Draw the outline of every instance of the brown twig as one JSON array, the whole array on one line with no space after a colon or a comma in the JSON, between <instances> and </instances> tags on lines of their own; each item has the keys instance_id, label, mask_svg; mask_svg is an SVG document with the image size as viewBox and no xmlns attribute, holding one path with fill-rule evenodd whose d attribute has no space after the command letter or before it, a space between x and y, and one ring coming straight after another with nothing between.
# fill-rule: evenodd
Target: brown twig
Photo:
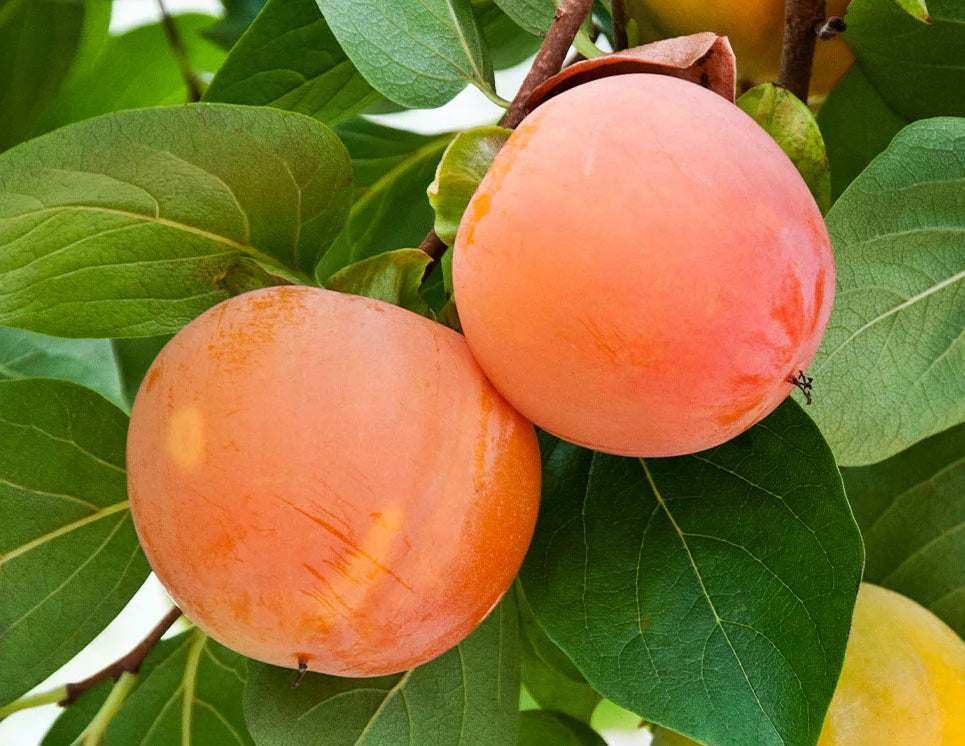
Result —
<instances>
[{"instance_id":1,"label":"brown twig","mask_svg":"<svg viewBox=\"0 0 965 746\"><path fill-rule=\"evenodd\" d=\"M825 22L826 5L825 0L785 0L785 21L781 61L778 83L793 93L803 101L807 102L815 48L818 37L816 32Z\"/></svg>"},{"instance_id":2,"label":"brown twig","mask_svg":"<svg viewBox=\"0 0 965 746\"><path fill-rule=\"evenodd\" d=\"M178 61L187 90L189 102L199 102L202 97L202 86L190 62L188 54L177 28L174 18L168 13L163 0L156 0L161 14L161 24L170 45Z\"/></svg>"},{"instance_id":3,"label":"brown twig","mask_svg":"<svg viewBox=\"0 0 965 746\"><path fill-rule=\"evenodd\" d=\"M79 682L67 684L67 696L57 704L65 707L71 705L85 692L108 679L117 680L124 672L137 673L144 660L166 632L182 614L181 610L175 607L153 628L147 636L130 651L122 657L91 676Z\"/></svg>"},{"instance_id":4,"label":"brown twig","mask_svg":"<svg viewBox=\"0 0 965 746\"><path fill-rule=\"evenodd\" d=\"M630 19L628 7L626 0L611 0L612 29L615 51L619 51L627 48L628 44L627 25Z\"/></svg>"},{"instance_id":5,"label":"brown twig","mask_svg":"<svg viewBox=\"0 0 965 746\"><path fill-rule=\"evenodd\" d=\"M424 252L435 262L441 258L447 248L445 244L433 229L429 232L420 244L418 248Z\"/></svg>"},{"instance_id":6,"label":"brown twig","mask_svg":"<svg viewBox=\"0 0 965 746\"><path fill-rule=\"evenodd\" d=\"M530 94L542 83L560 70L576 35L592 6L592 0L562 0L558 7L553 21L533 64L500 124L507 128L515 128L524 116L524 105Z\"/></svg>"}]
</instances>

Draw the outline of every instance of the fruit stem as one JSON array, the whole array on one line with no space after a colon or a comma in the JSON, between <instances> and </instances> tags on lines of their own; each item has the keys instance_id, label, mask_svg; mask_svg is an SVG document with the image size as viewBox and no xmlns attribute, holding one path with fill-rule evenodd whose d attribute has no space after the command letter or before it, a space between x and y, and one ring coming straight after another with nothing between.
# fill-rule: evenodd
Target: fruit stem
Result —
<instances>
[{"instance_id":1,"label":"fruit stem","mask_svg":"<svg viewBox=\"0 0 965 746\"><path fill-rule=\"evenodd\" d=\"M570 48L581 26L591 10L593 0L561 0L552 23L530 70L500 124L507 128L515 128L522 120L525 115L525 103L531 93L548 78L560 71Z\"/></svg>"},{"instance_id":2,"label":"fruit stem","mask_svg":"<svg viewBox=\"0 0 965 746\"><path fill-rule=\"evenodd\" d=\"M202 97L202 85L192 66L186 49L174 19L167 10L163 0L157 0L158 7L161 15L161 24L172 51L177 59L187 91L188 102L200 102Z\"/></svg>"},{"instance_id":3,"label":"fruit stem","mask_svg":"<svg viewBox=\"0 0 965 746\"><path fill-rule=\"evenodd\" d=\"M55 704L64 699L67 695L67 687L65 685L46 691L30 695L26 695L0 708L0 721L12 714L19 711L50 704Z\"/></svg>"},{"instance_id":4,"label":"fruit stem","mask_svg":"<svg viewBox=\"0 0 965 746\"><path fill-rule=\"evenodd\" d=\"M807 104L815 48L818 37L816 31L825 22L826 8L825 0L785 0L785 21L781 61L778 81L780 85L790 91Z\"/></svg>"},{"instance_id":5,"label":"fruit stem","mask_svg":"<svg viewBox=\"0 0 965 746\"><path fill-rule=\"evenodd\" d=\"M85 692L107 679L113 679L118 682L124 673L136 673L147 656L160 640L165 633L182 614L180 608L174 607L169 611L141 642L125 655L91 676L79 682L71 683L66 686L67 695L58 702L61 706L68 706L72 704Z\"/></svg>"},{"instance_id":6,"label":"fruit stem","mask_svg":"<svg viewBox=\"0 0 965 746\"><path fill-rule=\"evenodd\" d=\"M630 19L628 7L626 0L611 0L612 31L615 51L619 51L628 48L629 44L627 29L627 25Z\"/></svg>"}]
</instances>

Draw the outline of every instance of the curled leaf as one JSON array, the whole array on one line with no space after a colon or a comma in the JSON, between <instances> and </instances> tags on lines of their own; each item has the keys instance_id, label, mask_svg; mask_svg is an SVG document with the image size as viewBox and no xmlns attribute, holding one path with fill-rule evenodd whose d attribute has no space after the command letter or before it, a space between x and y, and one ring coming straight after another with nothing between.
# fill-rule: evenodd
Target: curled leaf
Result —
<instances>
[{"instance_id":1,"label":"curled leaf","mask_svg":"<svg viewBox=\"0 0 965 746\"><path fill-rule=\"evenodd\" d=\"M435 213L434 229L444 243L451 246L454 241L461 217L475 191L496 155L511 134L511 130L495 126L483 126L462 132L448 145L437 167L435 178L426 191Z\"/></svg>"},{"instance_id":2,"label":"curled leaf","mask_svg":"<svg viewBox=\"0 0 965 746\"><path fill-rule=\"evenodd\" d=\"M536 88L527 100L524 109L527 114L546 100L564 91L589 81L613 75L647 73L668 75L690 81L707 88L733 102L736 95L736 60L728 38L709 32L695 34L662 40L594 58L571 65Z\"/></svg>"}]
</instances>

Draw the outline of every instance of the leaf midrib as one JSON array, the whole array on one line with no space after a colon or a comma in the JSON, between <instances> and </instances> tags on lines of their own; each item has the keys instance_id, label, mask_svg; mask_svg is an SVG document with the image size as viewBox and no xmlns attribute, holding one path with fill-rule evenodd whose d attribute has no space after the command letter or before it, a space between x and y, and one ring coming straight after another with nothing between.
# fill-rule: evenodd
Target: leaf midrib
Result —
<instances>
[{"instance_id":1,"label":"leaf midrib","mask_svg":"<svg viewBox=\"0 0 965 746\"><path fill-rule=\"evenodd\" d=\"M646 459L641 458L639 461L655 498L660 505L678 536L687 556L702 593L714 617L714 621L731 651L752 696L757 705L776 735L781 739L780 732L767 712L751 681L740 657L723 625L723 619L718 613L714 603L705 585L700 571L684 534L665 501L649 469Z\"/></svg>"},{"instance_id":2,"label":"leaf midrib","mask_svg":"<svg viewBox=\"0 0 965 746\"><path fill-rule=\"evenodd\" d=\"M140 214L130 211L91 205L74 204L56 207L49 207L17 214L8 219L15 219L48 213L73 212L92 212L117 216L159 225L188 233L235 250L277 270L283 276L292 276L304 284L314 284L306 274L299 270L288 267L275 258L253 246L219 234L178 221L158 216Z\"/></svg>"}]
</instances>

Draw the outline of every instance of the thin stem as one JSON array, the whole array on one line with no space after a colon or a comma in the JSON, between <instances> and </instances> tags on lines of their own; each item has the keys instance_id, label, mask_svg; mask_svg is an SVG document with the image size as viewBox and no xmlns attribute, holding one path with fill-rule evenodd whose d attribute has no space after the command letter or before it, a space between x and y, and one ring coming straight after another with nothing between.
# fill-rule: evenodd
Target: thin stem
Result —
<instances>
[{"instance_id":1,"label":"thin stem","mask_svg":"<svg viewBox=\"0 0 965 746\"><path fill-rule=\"evenodd\" d=\"M137 673L124 672L113 686L110 693L94 717L74 743L84 746L98 746L103 742L103 738L107 728L133 687L137 680Z\"/></svg>"},{"instance_id":2,"label":"thin stem","mask_svg":"<svg viewBox=\"0 0 965 746\"><path fill-rule=\"evenodd\" d=\"M597 46L593 40L581 28L577 33L572 44L582 56L587 59L591 59L607 54Z\"/></svg>"},{"instance_id":3,"label":"thin stem","mask_svg":"<svg viewBox=\"0 0 965 746\"><path fill-rule=\"evenodd\" d=\"M826 11L825 0L785 0L785 23L779 79L779 84L793 93L806 103L807 101L815 48L818 37L817 30L824 24Z\"/></svg>"},{"instance_id":4,"label":"thin stem","mask_svg":"<svg viewBox=\"0 0 965 746\"><path fill-rule=\"evenodd\" d=\"M423 251L432 258L434 262L439 260L446 249L446 245L433 229L426 236L420 244L418 248Z\"/></svg>"},{"instance_id":5,"label":"thin stem","mask_svg":"<svg viewBox=\"0 0 965 746\"><path fill-rule=\"evenodd\" d=\"M510 106L510 102L498 95L498 93L492 88L488 86L477 85L478 90L484 94L489 100L501 108L506 109Z\"/></svg>"},{"instance_id":6,"label":"thin stem","mask_svg":"<svg viewBox=\"0 0 965 746\"><path fill-rule=\"evenodd\" d=\"M592 6L592 0L561 0L552 23L533 64L502 121L501 125L508 128L515 128L523 118L523 107L530 94L542 83L561 69L567 53Z\"/></svg>"},{"instance_id":7,"label":"thin stem","mask_svg":"<svg viewBox=\"0 0 965 746\"><path fill-rule=\"evenodd\" d=\"M190 62L186 48L181 38L174 19L168 12L165 6L164 0L156 0L161 14L161 24L172 50L177 58L187 90L189 102L200 102L202 95L202 85Z\"/></svg>"},{"instance_id":8,"label":"thin stem","mask_svg":"<svg viewBox=\"0 0 965 746\"><path fill-rule=\"evenodd\" d=\"M136 673L147 656L167 631L181 615L181 610L175 606L169 611L141 642L125 655L91 676L79 682L68 684L66 688L67 694L59 703L63 706L68 706L74 702L85 692L107 679L119 680L126 673Z\"/></svg>"},{"instance_id":9,"label":"thin stem","mask_svg":"<svg viewBox=\"0 0 965 746\"><path fill-rule=\"evenodd\" d=\"M630 19L629 11L626 0L611 0L612 29L615 51L617 51L628 48L629 44L627 32L627 25Z\"/></svg>"},{"instance_id":10,"label":"thin stem","mask_svg":"<svg viewBox=\"0 0 965 746\"><path fill-rule=\"evenodd\" d=\"M26 695L0 708L0 720L16 712L23 710L50 704L55 704L64 699L67 695L67 686L65 685L47 691L30 695Z\"/></svg>"}]
</instances>

